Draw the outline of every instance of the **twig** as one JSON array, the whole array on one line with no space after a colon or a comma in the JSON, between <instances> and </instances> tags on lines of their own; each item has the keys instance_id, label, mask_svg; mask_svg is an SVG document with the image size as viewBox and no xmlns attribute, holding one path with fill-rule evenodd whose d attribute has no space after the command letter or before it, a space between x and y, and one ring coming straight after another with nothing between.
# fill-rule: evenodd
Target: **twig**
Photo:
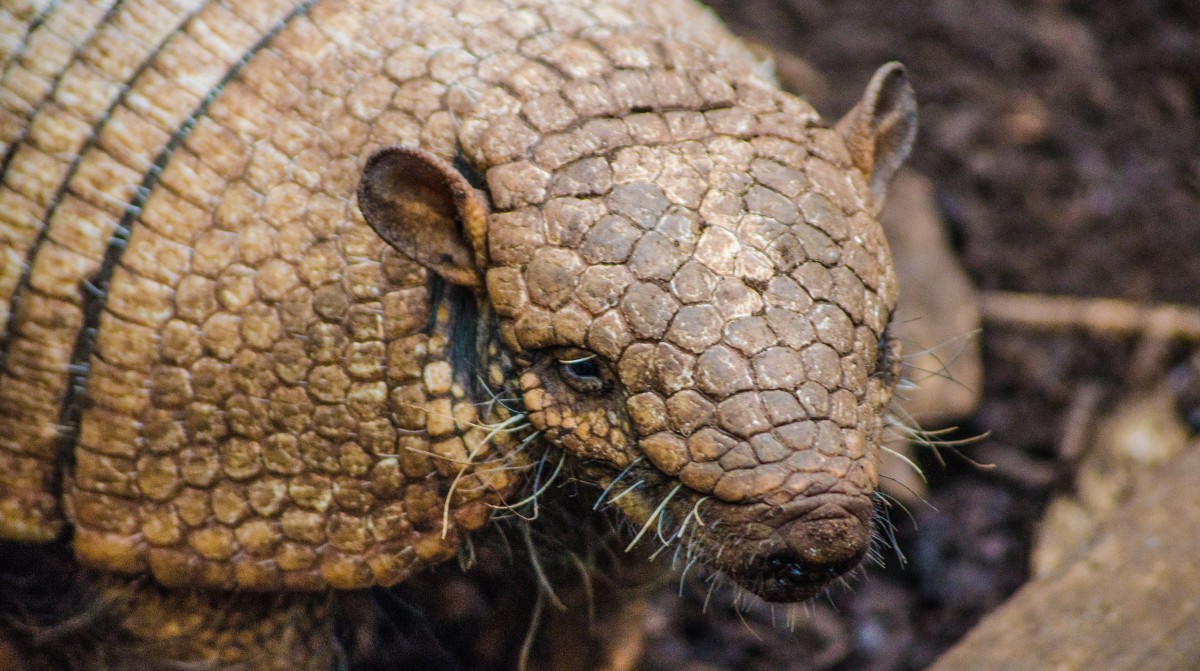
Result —
<instances>
[{"instance_id":1,"label":"twig","mask_svg":"<svg viewBox=\"0 0 1200 671\"><path fill-rule=\"evenodd\" d=\"M1141 303L1124 299L1108 298L1090 298L996 291L987 291L980 294L980 306L983 319L994 324L1012 325L1045 330L1065 330L1072 329L1119 335L1136 335L1153 338L1200 342L1200 307L1168 303Z\"/></svg>"}]
</instances>

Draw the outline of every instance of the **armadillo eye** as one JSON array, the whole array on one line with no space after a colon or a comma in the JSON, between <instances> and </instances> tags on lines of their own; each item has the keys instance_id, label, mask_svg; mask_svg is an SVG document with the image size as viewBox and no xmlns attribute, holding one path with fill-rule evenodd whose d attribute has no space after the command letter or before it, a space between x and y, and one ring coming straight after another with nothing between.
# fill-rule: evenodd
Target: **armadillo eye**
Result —
<instances>
[{"instance_id":1,"label":"armadillo eye","mask_svg":"<svg viewBox=\"0 0 1200 671\"><path fill-rule=\"evenodd\" d=\"M570 358L559 358L559 365L560 373L569 386L582 393L596 394L606 390L608 386L601 363L595 354L588 353Z\"/></svg>"}]
</instances>

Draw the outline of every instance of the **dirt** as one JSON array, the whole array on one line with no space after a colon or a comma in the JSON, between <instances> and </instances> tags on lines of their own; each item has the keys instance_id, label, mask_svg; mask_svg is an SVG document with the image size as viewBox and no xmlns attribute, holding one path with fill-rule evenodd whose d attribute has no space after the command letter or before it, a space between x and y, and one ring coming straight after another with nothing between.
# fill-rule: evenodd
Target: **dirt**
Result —
<instances>
[{"instance_id":1,"label":"dirt","mask_svg":"<svg viewBox=\"0 0 1200 671\"><path fill-rule=\"evenodd\" d=\"M921 104L921 134L911 164L934 180L939 207L967 271L981 289L1100 296L1200 304L1200 5L1185 0L1114 2L951 0L866 0L849 4L812 0L720 0L713 3L724 18L755 39L808 59L828 80L813 102L834 118L856 100L875 66L894 58L906 63ZM709 597L705 581L694 579L654 591L642 620L650 633L640 668L651 670L903 670L923 668L1027 580L1032 533L1050 496L1069 487L1077 446L1063 446L1069 413L1085 387L1103 410L1139 383L1166 375L1178 389L1177 411L1200 431L1200 360L1181 346L1168 346L1148 363L1136 340L1021 331L992 325L980 335L986 364L982 404L953 437L985 436L956 455L944 450L945 466L927 449L921 457L931 487L925 505L893 513L896 549L824 598L794 612L750 603L733 604L725 592ZM483 612L494 612L503 563L488 559L464 578L442 573L478 611L454 622L431 616L428 641L488 629ZM478 640L458 643L439 668L498 668L523 638L528 612L519 610L485 656Z\"/></svg>"}]
</instances>

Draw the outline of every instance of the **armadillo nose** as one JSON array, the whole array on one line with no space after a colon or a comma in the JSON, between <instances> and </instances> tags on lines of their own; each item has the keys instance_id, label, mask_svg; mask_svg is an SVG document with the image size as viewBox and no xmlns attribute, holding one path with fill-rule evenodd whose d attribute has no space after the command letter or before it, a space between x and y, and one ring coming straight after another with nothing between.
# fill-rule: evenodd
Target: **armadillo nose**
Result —
<instances>
[{"instance_id":1,"label":"armadillo nose","mask_svg":"<svg viewBox=\"0 0 1200 671\"><path fill-rule=\"evenodd\" d=\"M788 523L776 530L785 547L766 558L763 570L764 586L760 596L769 601L797 601L815 595L830 582L855 568L867 553L871 540L869 518L845 510L842 514L828 515L815 519L810 515Z\"/></svg>"}]
</instances>

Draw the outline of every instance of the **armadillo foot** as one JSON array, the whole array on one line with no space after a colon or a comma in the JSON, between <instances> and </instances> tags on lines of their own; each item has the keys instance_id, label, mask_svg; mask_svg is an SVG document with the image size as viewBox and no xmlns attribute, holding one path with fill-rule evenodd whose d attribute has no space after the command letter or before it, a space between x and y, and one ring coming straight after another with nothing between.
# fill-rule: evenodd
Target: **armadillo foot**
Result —
<instances>
[{"instance_id":1,"label":"armadillo foot","mask_svg":"<svg viewBox=\"0 0 1200 671\"><path fill-rule=\"evenodd\" d=\"M0 555L5 557L0 575L0 671L16 670L67 669L107 671L125 670L188 669L254 671L327 671L332 668L335 648L331 613L333 597L328 593L264 594L166 590L147 578L92 574L73 565L66 553L2 543Z\"/></svg>"}]
</instances>

